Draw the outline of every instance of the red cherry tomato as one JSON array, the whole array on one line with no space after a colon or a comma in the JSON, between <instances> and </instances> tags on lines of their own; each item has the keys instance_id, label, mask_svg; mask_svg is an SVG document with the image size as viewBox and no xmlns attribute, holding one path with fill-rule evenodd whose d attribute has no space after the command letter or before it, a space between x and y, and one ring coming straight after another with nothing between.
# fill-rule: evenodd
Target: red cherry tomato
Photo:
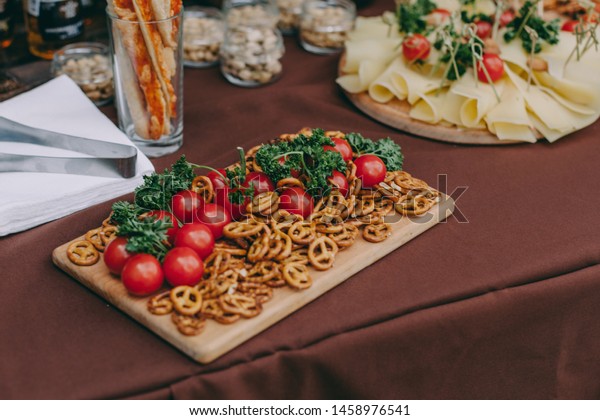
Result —
<instances>
[{"instance_id":1,"label":"red cherry tomato","mask_svg":"<svg viewBox=\"0 0 600 420\"><path fill-rule=\"evenodd\" d=\"M188 247L175 247L168 252L165 257L163 263L164 276L168 283L175 287L183 285L190 286L196 285L201 279L204 272L204 268L202 260L194 250Z\"/></svg>"},{"instance_id":2,"label":"red cherry tomato","mask_svg":"<svg viewBox=\"0 0 600 420\"><path fill-rule=\"evenodd\" d=\"M430 52L431 47L428 39L420 34L414 34L405 38L402 44L402 48L403 54L406 59L411 62L418 60L423 60L427 58Z\"/></svg>"},{"instance_id":3,"label":"red cherry tomato","mask_svg":"<svg viewBox=\"0 0 600 420\"><path fill-rule=\"evenodd\" d=\"M291 169L291 175L293 178L297 178L301 175L301 171L297 169ZM286 156L283 156L279 158L278 161L282 166L287 159L287 157Z\"/></svg>"},{"instance_id":4,"label":"red cherry tomato","mask_svg":"<svg viewBox=\"0 0 600 420\"><path fill-rule=\"evenodd\" d=\"M158 220L164 220L172 223L173 227L168 229L166 232L170 243L173 244L178 230L179 230L179 223L176 217L171 213L167 211L163 210L154 210L145 214L145 216L154 217Z\"/></svg>"},{"instance_id":5,"label":"red cherry tomato","mask_svg":"<svg viewBox=\"0 0 600 420\"><path fill-rule=\"evenodd\" d=\"M221 206L214 203L206 203L198 210L197 217L199 222L207 226L211 231L215 239L218 239L222 237L224 227L231 222L231 215Z\"/></svg>"},{"instance_id":6,"label":"red cherry tomato","mask_svg":"<svg viewBox=\"0 0 600 420\"><path fill-rule=\"evenodd\" d=\"M275 190L274 184L266 174L262 172L251 172L246 175L246 179L242 186L242 187L247 188L251 185L255 186L254 187L254 195L259 194L265 192L271 192Z\"/></svg>"},{"instance_id":7,"label":"red cherry tomato","mask_svg":"<svg viewBox=\"0 0 600 420\"><path fill-rule=\"evenodd\" d=\"M448 19L450 18L451 14L448 10L441 8L437 8L432 11L429 16L433 17L432 18L432 21L437 25L438 25L444 22Z\"/></svg>"},{"instance_id":8,"label":"red cherry tomato","mask_svg":"<svg viewBox=\"0 0 600 420\"><path fill-rule=\"evenodd\" d=\"M106 265L113 274L120 275L126 262L135 254L126 250L127 238L123 237L115 237L106 247L104 253L104 261Z\"/></svg>"},{"instance_id":9,"label":"red cherry tomato","mask_svg":"<svg viewBox=\"0 0 600 420\"><path fill-rule=\"evenodd\" d=\"M340 192L345 198L348 193L348 182L346 176L342 173L336 170L333 170L332 175L327 178L329 182L335 186Z\"/></svg>"},{"instance_id":10,"label":"red cherry tomato","mask_svg":"<svg viewBox=\"0 0 600 420\"><path fill-rule=\"evenodd\" d=\"M510 10L505 10L501 15L499 21L500 21L499 25L500 27L504 27L514 20L515 16L515 15L514 11Z\"/></svg>"},{"instance_id":11,"label":"red cherry tomato","mask_svg":"<svg viewBox=\"0 0 600 420\"><path fill-rule=\"evenodd\" d=\"M228 184L226 178L223 178L227 175L224 169L217 169L216 171L212 171L207 174L207 176L211 181L213 185L213 188L215 191L219 189L226 188L228 187Z\"/></svg>"},{"instance_id":12,"label":"red cherry tomato","mask_svg":"<svg viewBox=\"0 0 600 420\"><path fill-rule=\"evenodd\" d=\"M306 191L299 187L293 187L285 190L281 193L280 198L279 208L293 214L301 215L305 219L312 213L314 204L313 203L313 199Z\"/></svg>"},{"instance_id":13,"label":"red cherry tomato","mask_svg":"<svg viewBox=\"0 0 600 420\"><path fill-rule=\"evenodd\" d=\"M371 188L384 180L387 172L387 169L384 162L378 157L374 155L370 155L363 155L357 158L354 162L357 168L356 172L356 176L361 179L363 188Z\"/></svg>"},{"instance_id":14,"label":"red cherry tomato","mask_svg":"<svg viewBox=\"0 0 600 420\"><path fill-rule=\"evenodd\" d=\"M205 259L212 253L215 243L215 238L212 231L209 226L201 223L190 223L182 226L177 234L174 243L175 247L186 247L190 248L196 252L200 258Z\"/></svg>"},{"instance_id":15,"label":"red cherry tomato","mask_svg":"<svg viewBox=\"0 0 600 420\"><path fill-rule=\"evenodd\" d=\"M352 160L353 154L352 149L349 143L344 139L334 137L330 139L336 144L332 146L327 145L322 147L324 150L328 150L340 153L343 160L347 162Z\"/></svg>"},{"instance_id":16,"label":"red cherry tomato","mask_svg":"<svg viewBox=\"0 0 600 420\"><path fill-rule=\"evenodd\" d=\"M576 30L575 29L579 23L579 21L575 20L568 20L564 22L561 28L562 31L569 32L573 32Z\"/></svg>"},{"instance_id":17,"label":"red cherry tomato","mask_svg":"<svg viewBox=\"0 0 600 420\"><path fill-rule=\"evenodd\" d=\"M493 26L490 22L480 20L480 21L475 22L477 29L476 34L479 38L484 39L488 38L491 34Z\"/></svg>"},{"instance_id":18,"label":"red cherry tomato","mask_svg":"<svg viewBox=\"0 0 600 420\"><path fill-rule=\"evenodd\" d=\"M488 53L484 53L482 58L482 62L478 63L477 68L477 75L479 80L483 82L488 83L488 79L483 69L484 66L486 69L492 82L499 80L504 74L504 63L502 59L496 54Z\"/></svg>"},{"instance_id":19,"label":"red cherry tomato","mask_svg":"<svg viewBox=\"0 0 600 420\"><path fill-rule=\"evenodd\" d=\"M215 203L221 206L228 212L232 219L240 219L242 215L246 213L246 206L250 201L249 197L245 197L242 204L232 203L230 199L229 194L234 192L237 190L230 190L227 188L222 188L215 191Z\"/></svg>"},{"instance_id":20,"label":"red cherry tomato","mask_svg":"<svg viewBox=\"0 0 600 420\"><path fill-rule=\"evenodd\" d=\"M160 262L154 256L147 254L137 254L130 258L126 263L122 271L121 276L122 282L129 293L142 296L151 294L159 290L163 284L164 274Z\"/></svg>"},{"instance_id":21,"label":"red cherry tomato","mask_svg":"<svg viewBox=\"0 0 600 420\"><path fill-rule=\"evenodd\" d=\"M177 193L172 197L171 208L172 212L178 220L185 224L194 222L197 211L203 203L203 200L200 195L193 191L189 190L184 190Z\"/></svg>"}]
</instances>

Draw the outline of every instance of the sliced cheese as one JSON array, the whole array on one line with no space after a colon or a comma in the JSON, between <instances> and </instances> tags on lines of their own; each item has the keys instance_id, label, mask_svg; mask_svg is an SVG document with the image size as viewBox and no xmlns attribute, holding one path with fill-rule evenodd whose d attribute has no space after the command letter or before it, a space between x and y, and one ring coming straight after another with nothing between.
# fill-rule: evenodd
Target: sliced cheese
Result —
<instances>
[{"instance_id":1,"label":"sliced cheese","mask_svg":"<svg viewBox=\"0 0 600 420\"><path fill-rule=\"evenodd\" d=\"M357 73L362 62L367 60L372 61L378 61L387 64L398 54L397 48L399 44L399 40L389 39L379 40L367 39L369 40L351 41L346 41L346 49L345 62L342 70L346 73Z\"/></svg>"},{"instance_id":2,"label":"sliced cheese","mask_svg":"<svg viewBox=\"0 0 600 420\"><path fill-rule=\"evenodd\" d=\"M409 66L402 57L398 57L393 62L394 66L391 75L391 81L396 90L400 93L400 99L406 98L411 105L415 103L426 94L440 88L442 79L436 75L432 76L427 72L421 72L416 65Z\"/></svg>"},{"instance_id":3,"label":"sliced cheese","mask_svg":"<svg viewBox=\"0 0 600 420\"><path fill-rule=\"evenodd\" d=\"M447 89L441 90L423 95L420 100L415 103L410 109L409 116L415 119L432 124L438 124L442 119L442 110L445 99Z\"/></svg>"},{"instance_id":4,"label":"sliced cheese","mask_svg":"<svg viewBox=\"0 0 600 420\"><path fill-rule=\"evenodd\" d=\"M525 101L523 96L513 83L509 81L505 83L500 103L497 103L484 117L488 130L494 134L501 140L511 140L518 141L535 142L536 138L530 125L532 125L527 113Z\"/></svg>"},{"instance_id":5,"label":"sliced cheese","mask_svg":"<svg viewBox=\"0 0 600 420\"><path fill-rule=\"evenodd\" d=\"M370 60L361 61L357 74L350 74L341 76L336 79L336 82L345 90L351 93L360 93L366 91L369 87L369 85L375 81L375 79L385 71L386 66L383 62Z\"/></svg>"},{"instance_id":6,"label":"sliced cheese","mask_svg":"<svg viewBox=\"0 0 600 420\"><path fill-rule=\"evenodd\" d=\"M451 88L451 92L457 95L467 98L462 104L459 113L461 124L466 127L473 128L478 128L485 127L484 117L498 102L497 98L491 85L476 80L471 71L467 71L460 79L452 84ZM502 95L504 80L502 79L495 83L494 87L498 95Z\"/></svg>"},{"instance_id":7,"label":"sliced cheese","mask_svg":"<svg viewBox=\"0 0 600 420\"><path fill-rule=\"evenodd\" d=\"M450 90L449 89L444 98L444 102L441 111L442 119L450 123L458 126L462 126L462 122L460 118L460 110L467 99L468 98L464 96L458 95Z\"/></svg>"}]
</instances>

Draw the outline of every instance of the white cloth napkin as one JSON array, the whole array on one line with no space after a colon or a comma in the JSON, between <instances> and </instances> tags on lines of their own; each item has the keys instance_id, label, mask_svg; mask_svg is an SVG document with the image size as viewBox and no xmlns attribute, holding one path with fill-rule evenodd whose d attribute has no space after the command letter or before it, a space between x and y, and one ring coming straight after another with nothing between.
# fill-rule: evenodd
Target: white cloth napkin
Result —
<instances>
[{"instance_id":1,"label":"white cloth napkin","mask_svg":"<svg viewBox=\"0 0 600 420\"><path fill-rule=\"evenodd\" d=\"M24 172L0 172L0 236L22 231L65 216L98 203L106 201L130 192L142 182L142 176L155 170L153 165L145 155L138 151L136 174L134 178L124 179L78 175ZM0 104L0 115L25 125L76 136L122 144L132 145L131 141L92 103L72 80L66 76L60 76L30 91L17 96ZM52 148L25 144L0 142L0 151L21 154L32 154L48 156L82 156L78 153Z\"/></svg>"}]
</instances>

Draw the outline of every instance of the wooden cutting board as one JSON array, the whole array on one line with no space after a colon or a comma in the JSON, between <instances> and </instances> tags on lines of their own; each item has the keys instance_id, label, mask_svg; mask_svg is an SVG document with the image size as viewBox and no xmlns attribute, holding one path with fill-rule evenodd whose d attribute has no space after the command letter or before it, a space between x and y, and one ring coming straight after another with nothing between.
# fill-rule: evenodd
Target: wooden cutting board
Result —
<instances>
[{"instance_id":1,"label":"wooden cutting board","mask_svg":"<svg viewBox=\"0 0 600 420\"><path fill-rule=\"evenodd\" d=\"M198 362L208 363L248 340L341 283L355 274L448 217L454 211L454 200L442 194L440 203L436 204L429 212L419 217L410 218L394 216L390 221L393 231L391 237L380 243L369 243L359 235L354 245L336 255L335 264L330 270L320 272L312 269L313 285L308 289L296 291L286 287L274 290L273 298L264 304L262 313L252 319L243 319L231 325L222 325L208 319L204 331L197 336L191 337L180 334L172 322L169 315L161 316L152 315L146 308L147 298L134 297L128 293L118 278L110 274L102 259L93 266L85 267L75 265L68 260L66 251L70 242L55 249L52 254L53 262L61 269L167 341Z\"/></svg>"},{"instance_id":2,"label":"wooden cutting board","mask_svg":"<svg viewBox=\"0 0 600 420\"><path fill-rule=\"evenodd\" d=\"M494 134L485 129L462 128L449 124L431 124L411 118L409 114L411 106L406 100L401 101L395 98L386 104L374 101L367 92L355 94L347 92L342 89L347 97L358 109L374 119L389 126L418 136L449 143L477 145L506 145L524 143L520 141L499 140ZM345 53L339 60L338 75L344 75L342 69L345 62ZM536 138L543 139L542 135L536 132Z\"/></svg>"}]
</instances>

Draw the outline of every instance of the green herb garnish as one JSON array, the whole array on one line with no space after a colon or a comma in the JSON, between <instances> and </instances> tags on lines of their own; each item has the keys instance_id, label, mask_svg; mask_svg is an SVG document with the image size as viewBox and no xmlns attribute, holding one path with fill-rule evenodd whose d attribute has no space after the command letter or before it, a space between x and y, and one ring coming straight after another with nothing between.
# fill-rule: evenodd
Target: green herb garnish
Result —
<instances>
[{"instance_id":1,"label":"green herb garnish","mask_svg":"<svg viewBox=\"0 0 600 420\"><path fill-rule=\"evenodd\" d=\"M127 237L127 242L126 249L131 252L136 253L144 253L153 255L161 262L170 248L166 231L174 225L169 221L157 219L154 217L147 217L140 219L134 217L123 221L118 227L117 235Z\"/></svg>"},{"instance_id":2,"label":"green herb garnish","mask_svg":"<svg viewBox=\"0 0 600 420\"><path fill-rule=\"evenodd\" d=\"M427 22L422 18L430 13L438 6L431 0L417 0L411 4L400 4L397 9L396 12L400 32L405 34L424 33L427 31Z\"/></svg>"},{"instance_id":3,"label":"green herb garnish","mask_svg":"<svg viewBox=\"0 0 600 420\"><path fill-rule=\"evenodd\" d=\"M402 170L404 157L399 145L389 138L390 137L376 141L363 137L360 133L348 133L345 138L351 146L354 152L361 155L366 154L372 154L381 158L384 162L388 171L395 171Z\"/></svg>"},{"instance_id":4,"label":"green herb garnish","mask_svg":"<svg viewBox=\"0 0 600 420\"><path fill-rule=\"evenodd\" d=\"M514 20L507 25L507 30L504 35L504 41L509 42L517 38L521 40L523 48L529 53L531 51L538 54L542 48L541 40L553 45L559 43L560 20L556 19L546 22L541 17L536 14L536 7L540 0L531 1L529 0L522 6ZM530 36L530 32L525 30L526 25L537 33L538 38L534 39Z\"/></svg>"}]
</instances>

